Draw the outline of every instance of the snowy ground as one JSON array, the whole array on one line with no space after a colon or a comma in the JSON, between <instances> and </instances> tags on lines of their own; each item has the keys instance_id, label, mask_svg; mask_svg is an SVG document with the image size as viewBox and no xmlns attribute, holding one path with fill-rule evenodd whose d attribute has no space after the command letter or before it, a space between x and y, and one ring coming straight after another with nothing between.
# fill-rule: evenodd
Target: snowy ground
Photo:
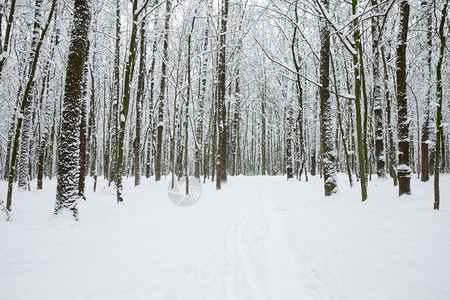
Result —
<instances>
[{"instance_id":1,"label":"snowy ground","mask_svg":"<svg viewBox=\"0 0 450 300\"><path fill-rule=\"evenodd\" d=\"M205 184L200 201L192 207L180 208L170 202L166 192L168 181L158 183L143 179L141 187L133 188L133 178L125 180L125 201L123 205L115 204L115 197L103 181L99 182L97 194L91 193L92 182L88 181L88 201L79 203L80 220L76 223L66 216L53 217L56 181L45 181L44 191L15 191L13 207L13 222L0 221L0 299L450 299L450 176L442 177L442 205L440 211L433 211L433 182L423 183L414 178L412 186L413 196L399 197L390 180L371 182L368 202L359 202L359 187L349 189L345 176L340 176L340 194L329 198L323 198L322 181L317 176L308 182L286 182L285 177L232 177L221 191L216 191L213 183ZM0 182L0 191L6 191L6 182Z\"/></svg>"}]
</instances>

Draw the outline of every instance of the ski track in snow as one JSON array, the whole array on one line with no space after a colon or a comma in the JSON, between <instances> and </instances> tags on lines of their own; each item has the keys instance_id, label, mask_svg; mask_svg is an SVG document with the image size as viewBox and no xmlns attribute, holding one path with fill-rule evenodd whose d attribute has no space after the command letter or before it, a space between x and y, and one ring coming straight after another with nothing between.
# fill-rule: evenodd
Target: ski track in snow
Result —
<instances>
[{"instance_id":1,"label":"ski track in snow","mask_svg":"<svg viewBox=\"0 0 450 300\"><path fill-rule=\"evenodd\" d=\"M269 197L270 191L266 186L262 194L262 200L264 211L268 221L269 227L266 238L266 248L267 266L269 278L268 284L269 288L269 295L270 299L300 299L298 275L296 271L296 263L293 257L288 241L280 210L275 205L272 195Z\"/></svg>"},{"instance_id":2,"label":"ski track in snow","mask_svg":"<svg viewBox=\"0 0 450 300\"><path fill-rule=\"evenodd\" d=\"M254 199L250 199L240 215L230 226L227 237L227 299L244 299L248 297L252 299L299 299L300 295L298 274L295 269L297 264L293 256L288 241L282 218L281 213L271 198L271 192L267 187L262 190L254 189ZM261 252L250 242L263 236L263 252L253 256L249 254L250 250L254 252ZM265 233L260 230L248 230L263 220L267 228ZM261 274L256 266L261 267L266 278ZM246 234L250 241L244 238Z\"/></svg>"},{"instance_id":3,"label":"ski track in snow","mask_svg":"<svg viewBox=\"0 0 450 300\"><path fill-rule=\"evenodd\" d=\"M227 299L236 299L242 296L242 292L248 292L251 297L262 299L261 290L259 286L251 260L249 257L247 246L243 240L243 232L248 224L250 214L258 203L252 199L246 206L240 215L232 224L229 229L227 237ZM242 291L241 287L242 283L246 284L246 291ZM244 280L243 282L239 282L239 280Z\"/></svg>"}]
</instances>

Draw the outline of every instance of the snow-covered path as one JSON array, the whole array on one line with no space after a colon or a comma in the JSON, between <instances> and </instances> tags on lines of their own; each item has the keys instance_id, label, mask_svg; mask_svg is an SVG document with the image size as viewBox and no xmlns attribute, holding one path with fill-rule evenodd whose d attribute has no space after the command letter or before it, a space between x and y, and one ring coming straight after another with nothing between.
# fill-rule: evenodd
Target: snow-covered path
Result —
<instances>
[{"instance_id":1,"label":"snow-covered path","mask_svg":"<svg viewBox=\"0 0 450 300\"><path fill-rule=\"evenodd\" d=\"M432 210L432 183L413 182L413 196L398 198L390 181L371 181L368 202L360 203L358 188L349 189L344 177L340 177L340 193L328 199L322 196L322 180L312 177L309 182L286 182L283 177L239 177L229 179L221 191L216 191L213 183L205 184L200 202L189 208L176 207L169 200L166 193L167 180L159 183L144 179L140 187L134 189L132 177L125 181L125 203L117 206L113 192L101 181L97 193L88 192L88 201L80 203L80 222L74 222L69 218L52 216L56 182L46 181L44 191L16 192L14 196L14 220L10 222L0 221L0 299L450 299L450 198L450 176L442 177L442 209L438 212ZM0 181L0 191L6 191L6 184Z\"/></svg>"},{"instance_id":2,"label":"snow-covered path","mask_svg":"<svg viewBox=\"0 0 450 300\"><path fill-rule=\"evenodd\" d=\"M272 299L300 299L301 296L299 288L300 287L298 277L297 266L293 257L292 251L288 242L288 237L283 222L280 208L275 205L273 195L269 188L265 185L262 195L262 203L264 208L264 212L267 218L268 226L267 236L265 241L268 277L267 285L269 288L268 296Z\"/></svg>"},{"instance_id":3,"label":"snow-covered path","mask_svg":"<svg viewBox=\"0 0 450 300\"><path fill-rule=\"evenodd\" d=\"M247 188L252 190L252 196L239 216L232 224L228 232L227 247L227 261L228 265L227 284L227 293L228 299L246 299L250 298L261 299L298 299L300 296L298 276L295 267L295 262L289 247L285 230L279 210L274 205L270 189L266 186L261 190L259 185L255 187L251 185Z\"/></svg>"}]
</instances>

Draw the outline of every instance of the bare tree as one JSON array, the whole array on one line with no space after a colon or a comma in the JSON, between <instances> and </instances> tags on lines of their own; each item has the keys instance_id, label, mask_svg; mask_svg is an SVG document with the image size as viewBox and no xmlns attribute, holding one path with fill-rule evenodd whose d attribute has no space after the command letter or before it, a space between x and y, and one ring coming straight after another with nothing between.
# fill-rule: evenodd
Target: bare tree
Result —
<instances>
[{"instance_id":1,"label":"bare tree","mask_svg":"<svg viewBox=\"0 0 450 300\"><path fill-rule=\"evenodd\" d=\"M66 79L61 128L61 134L59 143L58 166L58 178L55 211L57 215L63 208L71 211L75 219L78 219L77 201L80 197L79 193L80 159L80 127L82 102L86 92L87 65L89 57L89 42L88 37L91 19L90 6L90 0L74 0L74 13L69 52L66 74Z\"/></svg>"},{"instance_id":2,"label":"bare tree","mask_svg":"<svg viewBox=\"0 0 450 300\"><path fill-rule=\"evenodd\" d=\"M407 0L401 0L399 4L400 17L399 22L399 31L397 39L396 60L397 94L398 120L398 146L399 152L398 159L399 165L397 170L398 174L399 188L399 195L407 194L411 193L410 185L411 173L411 169L409 166L409 127L408 110L407 112L408 105L406 85L406 54L409 13L410 7Z\"/></svg>"}]
</instances>

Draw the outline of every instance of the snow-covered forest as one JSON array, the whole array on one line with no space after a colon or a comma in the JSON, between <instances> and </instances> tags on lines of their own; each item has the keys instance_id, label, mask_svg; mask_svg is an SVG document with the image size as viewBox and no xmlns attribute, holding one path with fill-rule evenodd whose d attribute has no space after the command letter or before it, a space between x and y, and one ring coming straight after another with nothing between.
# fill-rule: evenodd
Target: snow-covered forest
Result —
<instances>
[{"instance_id":1,"label":"snow-covered forest","mask_svg":"<svg viewBox=\"0 0 450 300\"><path fill-rule=\"evenodd\" d=\"M20 0L0 0L0 245L0 299L48 298L277 299L448 299L450 295L449 251L450 247L450 64L448 0ZM175 193L197 205L187 208L175 207L168 199ZM14 282L24 276L33 284ZM97 287L92 286L97 277L103 277ZM74 268L60 276L61 268Z\"/></svg>"}]
</instances>

